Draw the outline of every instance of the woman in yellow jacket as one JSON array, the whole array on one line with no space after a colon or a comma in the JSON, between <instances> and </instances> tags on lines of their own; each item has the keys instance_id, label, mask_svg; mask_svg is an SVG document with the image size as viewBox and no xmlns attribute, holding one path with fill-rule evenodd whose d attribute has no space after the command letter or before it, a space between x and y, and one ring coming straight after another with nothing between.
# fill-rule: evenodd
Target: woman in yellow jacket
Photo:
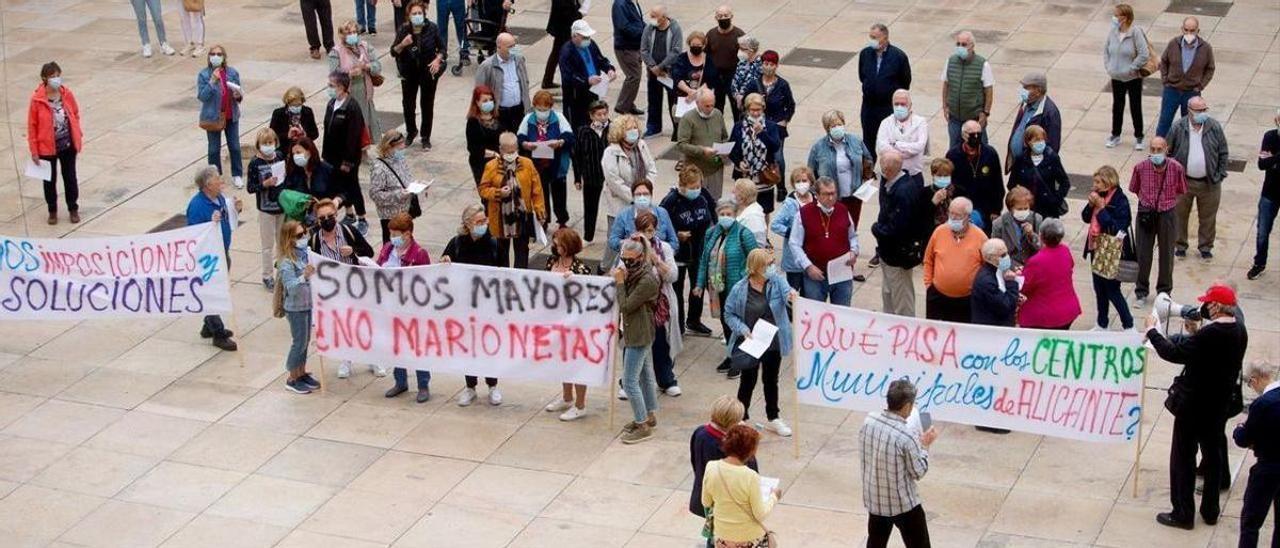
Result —
<instances>
[{"instance_id":1,"label":"woman in yellow jacket","mask_svg":"<svg viewBox=\"0 0 1280 548\"><path fill-rule=\"evenodd\" d=\"M513 242L515 250L514 268L524 269L528 267L529 243L535 234L535 223L541 224L544 231L547 217L540 178L532 160L518 155L517 139L514 133L506 132L499 137L499 156L486 163L478 190L480 196L487 205L490 233L498 240L500 260L505 267L511 265L509 257Z\"/></svg>"},{"instance_id":2,"label":"woman in yellow jacket","mask_svg":"<svg viewBox=\"0 0 1280 548\"><path fill-rule=\"evenodd\" d=\"M732 426L725 434L721 446L725 455L723 459L708 462L704 471L701 497L704 508L709 508L711 513L715 548L758 548L766 546L769 532L762 524L777 503L782 493L776 486L766 495L762 492L760 475L745 464L755 456L760 435L756 430L744 424Z\"/></svg>"}]
</instances>

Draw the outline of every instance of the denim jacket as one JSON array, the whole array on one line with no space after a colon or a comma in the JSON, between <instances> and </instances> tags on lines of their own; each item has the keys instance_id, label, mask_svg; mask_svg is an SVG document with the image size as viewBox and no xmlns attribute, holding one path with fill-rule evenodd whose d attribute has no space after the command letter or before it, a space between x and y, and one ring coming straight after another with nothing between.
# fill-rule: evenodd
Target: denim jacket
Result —
<instances>
[{"instance_id":1,"label":"denim jacket","mask_svg":"<svg viewBox=\"0 0 1280 548\"><path fill-rule=\"evenodd\" d=\"M297 259L285 259L277 261L277 268L280 275L279 283L283 285L284 293L283 309L288 312L298 312L309 311L312 307L309 281L305 277L304 272L307 265L307 255L302 251L296 251Z\"/></svg>"},{"instance_id":2,"label":"denim jacket","mask_svg":"<svg viewBox=\"0 0 1280 548\"><path fill-rule=\"evenodd\" d=\"M785 242L789 239L791 228L798 217L800 204L793 193L787 196L782 205L774 216L770 228L774 233L782 236ZM784 245L780 268L785 272L803 272L804 268L797 262L789 245Z\"/></svg>"},{"instance_id":3,"label":"denim jacket","mask_svg":"<svg viewBox=\"0 0 1280 548\"><path fill-rule=\"evenodd\" d=\"M197 97L201 102L199 120L204 121L217 121L222 103L222 88L220 83L211 79L212 69L206 67L198 73L195 86ZM227 81L238 85L242 84L237 70L230 67L225 67ZM226 122L233 122L239 120L240 114L239 99L234 99L231 103L232 117Z\"/></svg>"},{"instance_id":4,"label":"denim jacket","mask_svg":"<svg viewBox=\"0 0 1280 548\"><path fill-rule=\"evenodd\" d=\"M829 136L823 135L817 139L811 147L808 157L807 165L814 173L816 177L826 177L838 182L838 174L836 150ZM863 182L863 158L870 158L870 153L862 139L851 133L846 133L842 143L850 160L853 173L852 187L848 189L837 188L840 199L846 197L857 190Z\"/></svg>"},{"instance_id":5,"label":"denim jacket","mask_svg":"<svg viewBox=\"0 0 1280 548\"><path fill-rule=\"evenodd\" d=\"M792 289L783 276L766 277L765 294L778 330L776 334L778 338L780 354L785 357L791 352L792 334L788 306L788 297ZM744 320L750 280L745 275L732 289L727 296L724 307L724 320L731 331L727 346L730 352L738 343L741 338L740 333L751 331L751 326L746 326Z\"/></svg>"}]
</instances>

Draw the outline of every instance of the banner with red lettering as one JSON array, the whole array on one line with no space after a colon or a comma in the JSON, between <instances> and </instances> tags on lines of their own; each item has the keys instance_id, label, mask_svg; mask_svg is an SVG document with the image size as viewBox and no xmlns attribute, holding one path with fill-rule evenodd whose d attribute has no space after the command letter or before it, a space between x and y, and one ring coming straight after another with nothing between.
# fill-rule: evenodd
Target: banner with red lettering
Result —
<instances>
[{"instance_id":1,"label":"banner with red lettering","mask_svg":"<svg viewBox=\"0 0 1280 548\"><path fill-rule=\"evenodd\" d=\"M959 324L883 314L797 298L794 309L796 384L800 403L870 412L885 409L888 384L897 379L909 379L917 388L916 408L939 420L1008 429L1056 437L1105 442L1130 442L1137 433L1141 412L1141 396L1146 353L1139 334L1117 332L1054 331Z\"/></svg>"},{"instance_id":2,"label":"banner with red lettering","mask_svg":"<svg viewBox=\"0 0 1280 548\"><path fill-rule=\"evenodd\" d=\"M317 268L311 280L314 332L317 351L325 357L414 369L482 376L563 382L600 386L608 384L617 328L614 281L608 277L554 274L549 272L454 264L401 268L384 268L344 265L311 253L310 259Z\"/></svg>"},{"instance_id":3,"label":"banner with red lettering","mask_svg":"<svg viewBox=\"0 0 1280 548\"><path fill-rule=\"evenodd\" d=\"M213 222L168 231L130 236L48 239L0 236L0 320L64 320L218 314L231 311L229 280L221 230Z\"/></svg>"}]
</instances>

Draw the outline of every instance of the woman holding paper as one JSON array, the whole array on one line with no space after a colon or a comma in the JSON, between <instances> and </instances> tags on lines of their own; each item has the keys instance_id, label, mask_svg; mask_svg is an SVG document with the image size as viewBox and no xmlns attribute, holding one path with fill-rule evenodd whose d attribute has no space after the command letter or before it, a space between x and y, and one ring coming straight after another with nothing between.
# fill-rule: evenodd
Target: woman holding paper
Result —
<instances>
[{"instance_id":1,"label":"woman holding paper","mask_svg":"<svg viewBox=\"0 0 1280 548\"><path fill-rule=\"evenodd\" d=\"M674 91L678 99L675 109L679 109L680 102L692 104L699 88L705 85L711 89L719 80L717 70L705 51L707 37L702 31L694 31L685 39L686 50L670 63L669 75L675 85ZM675 120L671 141L675 143L678 139L678 121L681 116L677 116L673 110L672 115Z\"/></svg>"},{"instance_id":2,"label":"woman holding paper","mask_svg":"<svg viewBox=\"0 0 1280 548\"><path fill-rule=\"evenodd\" d=\"M762 524L778 502L782 494L776 486L766 492L761 488L762 479L757 472L748 467L747 463L755 456L758 446L760 435L755 429L744 424L736 424L725 433L722 443L725 458L707 463L702 479L701 502L704 507L712 508L714 528L714 547L719 548L755 548L772 545L768 539L770 533Z\"/></svg>"},{"instance_id":3,"label":"woman holding paper","mask_svg":"<svg viewBox=\"0 0 1280 548\"><path fill-rule=\"evenodd\" d=\"M411 189L412 184L416 182L405 159L405 150L408 144L405 135L398 130L392 129L382 134L377 148L379 157L372 163L369 194L377 209L382 229L382 243L389 241L389 221L400 213L408 213L412 219L421 215L420 200L426 197L426 188L417 195Z\"/></svg>"},{"instance_id":4,"label":"woman holding paper","mask_svg":"<svg viewBox=\"0 0 1280 548\"><path fill-rule=\"evenodd\" d=\"M208 49L207 66L198 73L195 86L197 98L201 103L199 114L199 126L207 132L207 163L218 168L218 173L222 173L221 155L222 135L225 134L235 188L244 188L238 125L240 114L239 104L243 98L238 71L229 66L225 49L219 44Z\"/></svg>"},{"instance_id":5,"label":"woman holding paper","mask_svg":"<svg viewBox=\"0 0 1280 548\"><path fill-rule=\"evenodd\" d=\"M723 334L727 337L732 332L726 322L726 316L721 310L729 291L739 283L745 271L748 254L757 247L756 239L736 218L736 201L731 197L723 197L716 204L717 223L706 234L693 296L700 297L707 291L712 315L720 319ZM737 378L741 372L731 369L728 354L717 367L717 372L727 373L730 379Z\"/></svg>"},{"instance_id":6,"label":"woman holding paper","mask_svg":"<svg viewBox=\"0 0 1280 548\"><path fill-rule=\"evenodd\" d=\"M274 285L273 251L276 247L276 237L284 220L283 209L278 200L279 194L285 183L283 175L284 170L283 155L279 149L277 135L269 128L263 128L258 131L255 141L255 157L248 163L247 176L247 191L255 196L257 208L259 212L258 221L260 235L262 267L262 281L267 290L272 290Z\"/></svg>"},{"instance_id":7,"label":"woman holding paper","mask_svg":"<svg viewBox=\"0 0 1280 548\"><path fill-rule=\"evenodd\" d=\"M520 124L517 135L522 154L531 158L541 181L544 211L554 211L559 228L566 227L569 220L566 177L569 169L574 140L573 130L567 118L562 114L553 110L554 98L547 90L539 90L532 99L533 112L529 113Z\"/></svg>"},{"instance_id":8,"label":"woman holding paper","mask_svg":"<svg viewBox=\"0 0 1280 548\"><path fill-rule=\"evenodd\" d=\"M733 175L735 179L749 179L756 185L757 196L752 198L762 207L762 214L766 215L774 211L775 197L775 181L767 181L768 172L781 176L778 164L778 157L782 144L778 125L764 117L765 102L761 94L751 93L744 99L745 113L741 120L733 125L730 138L734 145L729 157L733 165Z\"/></svg>"},{"instance_id":9,"label":"woman holding paper","mask_svg":"<svg viewBox=\"0 0 1280 548\"><path fill-rule=\"evenodd\" d=\"M41 83L31 95L28 112L28 141L32 163L37 165L41 161L49 161L49 176L44 181L44 195L49 214L48 224L53 225L57 224L57 170L61 165L65 197L70 221L77 224L80 220L78 209L78 180L76 174L76 157L82 146L79 106L72 91L63 85L61 68L56 62L49 62L41 67Z\"/></svg>"},{"instance_id":10,"label":"woman holding paper","mask_svg":"<svg viewBox=\"0 0 1280 548\"><path fill-rule=\"evenodd\" d=\"M288 375L286 389L299 394L307 394L321 386L306 370L307 350L312 329L311 296L309 281L316 269L309 263L307 253L308 237L306 229L297 221L289 220L282 223L273 247L276 258L276 276L279 280L282 299L282 307L289 325L292 340L285 364Z\"/></svg>"},{"instance_id":11,"label":"woman holding paper","mask_svg":"<svg viewBox=\"0 0 1280 548\"><path fill-rule=\"evenodd\" d=\"M503 267L514 264L515 268L523 269L528 267L529 243L536 233L535 223L544 223L547 218L539 175L531 160L517 154L517 135L506 131L499 138L499 157L492 160L486 165L478 191L480 197L488 206L489 233L499 241L499 256ZM509 257L514 246L514 261Z\"/></svg>"},{"instance_id":12,"label":"woman holding paper","mask_svg":"<svg viewBox=\"0 0 1280 548\"><path fill-rule=\"evenodd\" d=\"M800 166L791 171L790 179L793 191L783 202L778 215L774 217L770 226L771 230L781 236L784 242L789 240L791 229L795 221L799 216L800 208L814 201L813 186L815 178L807 166ZM796 260L791 246L784 244L781 262L781 267L792 289L799 291L802 286L805 275L804 270Z\"/></svg>"},{"instance_id":13,"label":"woman holding paper","mask_svg":"<svg viewBox=\"0 0 1280 548\"><path fill-rule=\"evenodd\" d=\"M756 342L761 352L755 367L742 371L737 396L744 407L744 421L748 419L750 403L758 379L762 379L767 421L764 428L783 437L791 436L792 430L779 416L778 378L782 358L790 353L792 337L788 305L795 295L777 265L772 253L764 249L753 249L747 257L747 277L735 284L726 299L724 311L725 321L731 332L728 338L728 349L732 353L738 344ZM766 336L769 326L776 326L776 333ZM753 354L746 347L741 350Z\"/></svg>"}]
</instances>

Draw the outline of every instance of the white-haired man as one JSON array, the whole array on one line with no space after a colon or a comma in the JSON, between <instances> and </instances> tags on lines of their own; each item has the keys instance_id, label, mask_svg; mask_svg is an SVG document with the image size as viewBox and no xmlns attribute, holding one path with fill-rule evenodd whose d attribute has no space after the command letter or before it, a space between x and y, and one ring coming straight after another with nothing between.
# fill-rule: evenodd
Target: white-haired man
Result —
<instances>
[{"instance_id":1,"label":"white-haired man","mask_svg":"<svg viewBox=\"0 0 1280 548\"><path fill-rule=\"evenodd\" d=\"M910 91L903 89L894 91L892 98L892 113L881 121L874 143L877 157L889 150L895 150L901 155L902 169L911 175L920 175L923 170L925 156L928 152L929 129L927 120L914 112Z\"/></svg>"},{"instance_id":2,"label":"white-haired man","mask_svg":"<svg viewBox=\"0 0 1280 548\"><path fill-rule=\"evenodd\" d=\"M232 230L229 207L235 207L236 212L241 211L243 205L240 199L236 198L233 204L229 205L223 193L224 182L215 166L206 166L197 172L195 179L197 193L190 199L186 212L187 225L191 226L210 222L217 223L220 228L224 246L227 268L230 262L229 251ZM212 339L213 345L223 350L230 351L237 351L237 344L231 339L233 333L226 329L219 315L205 315L200 333L202 338Z\"/></svg>"}]
</instances>

